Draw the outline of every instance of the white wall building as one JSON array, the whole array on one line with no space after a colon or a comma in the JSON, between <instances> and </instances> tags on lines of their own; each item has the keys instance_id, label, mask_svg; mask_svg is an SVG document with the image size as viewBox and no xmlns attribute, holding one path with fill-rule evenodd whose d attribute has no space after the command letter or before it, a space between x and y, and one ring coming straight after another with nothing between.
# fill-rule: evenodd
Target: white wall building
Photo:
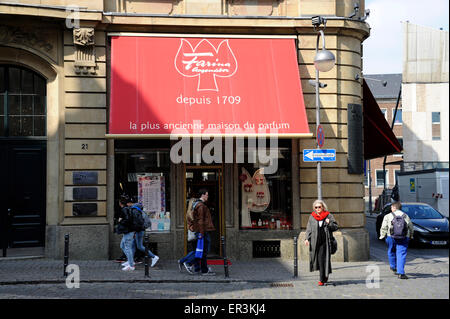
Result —
<instances>
[{"instance_id":1,"label":"white wall building","mask_svg":"<svg viewBox=\"0 0 450 319\"><path fill-rule=\"evenodd\" d=\"M449 112L449 56L448 52L449 32L416 25L406 22L403 26L404 43L402 88L404 167L404 171L409 171L449 167L449 128L448 124Z\"/></svg>"}]
</instances>

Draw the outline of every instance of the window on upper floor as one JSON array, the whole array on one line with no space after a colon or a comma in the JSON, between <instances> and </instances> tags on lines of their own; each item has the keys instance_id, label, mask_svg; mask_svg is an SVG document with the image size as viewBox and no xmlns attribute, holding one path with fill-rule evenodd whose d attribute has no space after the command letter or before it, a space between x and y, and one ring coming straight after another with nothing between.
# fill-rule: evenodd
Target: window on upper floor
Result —
<instances>
[{"instance_id":1,"label":"window on upper floor","mask_svg":"<svg viewBox=\"0 0 450 319\"><path fill-rule=\"evenodd\" d=\"M397 139L399 143L402 147L403 149L403 137L401 137L397 136ZM394 156L403 156L403 152L399 152L394 154L392 155Z\"/></svg>"},{"instance_id":2,"label":"window on upper floor","mask_svg":"<svg viewBox=\"0 0 450 319\"><path fill-rule=\"evenodd\" d=\"M46 80L35 72L21 67L9 65L0 65L0 137L5 137L46 136Z\"/></svg>"},{"instance_id":3,"label":"window on upper floor","mask_svg":"<svg viewBox=\"0 0 450 319\"><path fill-rule=\"evenodd\" d=\"M397 113L395 113L395 107L392 111L392 115L394 119L394 113L395 115L395 120L394 124L397 125L401 125L402 123L402 109L397 109Z\"/></svg>"},{"instance_id":4,"label":"window on upper floor","mask_svg":"<svg viewBox=\"0 0 450 319\"><path fill-rule=\"evenodd\" d=\"M431 117L432 115L432 140L441 140L441 119L440 112L432 112Z\"/></svg>"},{"instance_id":5,"label":"window on upper floor","mask_svg":"<svg viewBox=\"0 0 450 319\"><path fill-rule=\"evenodd\" d=\"M384 186L383 171L384 170L377 170L375 171L376 175L376 187L382 187ZM389 170L386 169L385 171L386 185L390 184L388 183L388 174Z\"/></svg>"}]
</instances>

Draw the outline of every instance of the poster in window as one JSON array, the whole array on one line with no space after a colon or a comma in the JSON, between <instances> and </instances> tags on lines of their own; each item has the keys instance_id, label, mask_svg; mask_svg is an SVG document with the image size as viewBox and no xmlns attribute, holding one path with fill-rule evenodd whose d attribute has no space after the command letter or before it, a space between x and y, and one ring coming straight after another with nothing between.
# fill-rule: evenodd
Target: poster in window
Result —
<instances>
[{"instance_id":1,"label":"poster in window","mask_svg":"<svg viewBox=\"0 0 450 319\"><path fill-rule=\"evenodd\" d=\"M165 181L164 176L156 176L148 174L141 175L138 175L138 200L143 206L145 212L150 215L151 223L151 231L170 231L170 212L166 212L165 189Z\"/></svg>"},{"instance_id":2,"label":"poster in window","mask_svg":"<svg viewBox=\"0 0 450 319\"><path fill-rule=\"evenodd\" d=\"M257 170L252 177L246 169L242 166L241 171L241 175L239 176L241 184L241 228L253 228L251 219L250 212L262 212L266 211L270 203L270 191L265 177L263 168Z\"/></svg>"}]
</instances>

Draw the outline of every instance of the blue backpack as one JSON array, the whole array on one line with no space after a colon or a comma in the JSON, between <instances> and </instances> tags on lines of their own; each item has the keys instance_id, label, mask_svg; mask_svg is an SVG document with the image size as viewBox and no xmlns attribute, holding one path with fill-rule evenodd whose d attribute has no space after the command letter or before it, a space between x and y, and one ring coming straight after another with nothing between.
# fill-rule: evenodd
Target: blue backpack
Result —
<instances>
[{"instance_id":1,"label":"blue backpack","mask_svg":"<svg viewBox=\"0 0 450 319\"><path fill-rule=\"evenodd\" d=\"M143 211L137 206L133 206L133 208L135 208L141 212L143 216L144 220L144 224L143 225L144 229L146 229L150 228L152 223L151 224L151 220L148 214Z\"/></svg>"},{"instance_id":2,"label":"blue backpack","mask_svg":"<svg viewBox=\"0 0 450 319\"><path fill-rule=\"evenodd\" d=\"M391 237L394 239L398 240L402 240L406 238L407 230L407 224L405 219L406 215L406 214L402 213L404 214L400 216L395 215L392 211L394 218L391 223L392 224L391 233Z\"/></svg>"},{"instance_id":3,"label":"blue backpack","mask_svg":"<svg viewBox=\"0 0 450 319\"><path fill-rule=\"evenodd\" d=\"M151 226L151 223L149 218L147 214L141 210L138 206L135 205L130 207L130 213L132 222L131 223L132 227L134 231L142 231L146 229Z\"/></svg>"}]
</instances>

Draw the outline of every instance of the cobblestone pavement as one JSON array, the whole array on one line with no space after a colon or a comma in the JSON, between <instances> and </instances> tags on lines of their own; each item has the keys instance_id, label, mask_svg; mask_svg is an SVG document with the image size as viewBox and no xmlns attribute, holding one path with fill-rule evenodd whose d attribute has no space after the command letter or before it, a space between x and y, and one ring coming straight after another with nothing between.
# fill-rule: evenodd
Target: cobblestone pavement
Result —
<instances>
[{"instance_id":1,"label":"cobblestone pavement","mask_svg":"<svg viewBox=\"0 0 450 319\"><path fill-rule=\"evenodd\" d=\"M449 266L448 249L409 249L405 270L410 279L401 281L390 271L384 243L371 237L371 260L364 262L333 262L333 272L330 276L330 282L324 287L318 287L318 272L309 273L307 262L299 262L298 277L293 277L293 261L277 259L255 259L251 261L233 261L229 269L229 278L224 277L224 266L211 266L218 275L209 277L189 275L186 271L180 272L175 260L160 260L154 268L150 268L150 277L144 277L144 266L139 264L134 272L122 272L120 264L110 261L69 261L79 267L80 288L68 288L63 272L63 262L59 260L37 259L0 259L0 299L46 298L113 299L220 299L230 300L243 299L398 299L449 299ZM69 280L74 276L70 271Z\"/></svg>"},{"instance_id":2,"label":"cobblestone pavement","mask_svg":"<svg viewBox=\"0 0 450 319\"><path fill-rule=\"evenodd\" d=\"M61 261L43 260L0 261L0 298L153 298L173 298L200 299L219 298L224 299L309 298L313 297L318 298L406 298L449 299L449 266L448 257L431 259L417 258L409 259L406 269L409 279L401 280L392 274L385 262L375 261L352 263L333 263L333 273L330 277L330 283L323 287L318 287L318 272L309 273L306 263L299 263L299 277L293 278L293 261L273 260L263 260L248 262L234 262L230 269L230 278L225 278L223 266L213 266L217 276L206 277L189 275L185 272L180 273L175 261L161 261L159 265L150 270L150 278L145 277L143 266L138 266L134 272L128 273L121 271L120 265L111 261L72 261L80 268L80 288L67 288Z\"/></svg>"}]
</instances>

